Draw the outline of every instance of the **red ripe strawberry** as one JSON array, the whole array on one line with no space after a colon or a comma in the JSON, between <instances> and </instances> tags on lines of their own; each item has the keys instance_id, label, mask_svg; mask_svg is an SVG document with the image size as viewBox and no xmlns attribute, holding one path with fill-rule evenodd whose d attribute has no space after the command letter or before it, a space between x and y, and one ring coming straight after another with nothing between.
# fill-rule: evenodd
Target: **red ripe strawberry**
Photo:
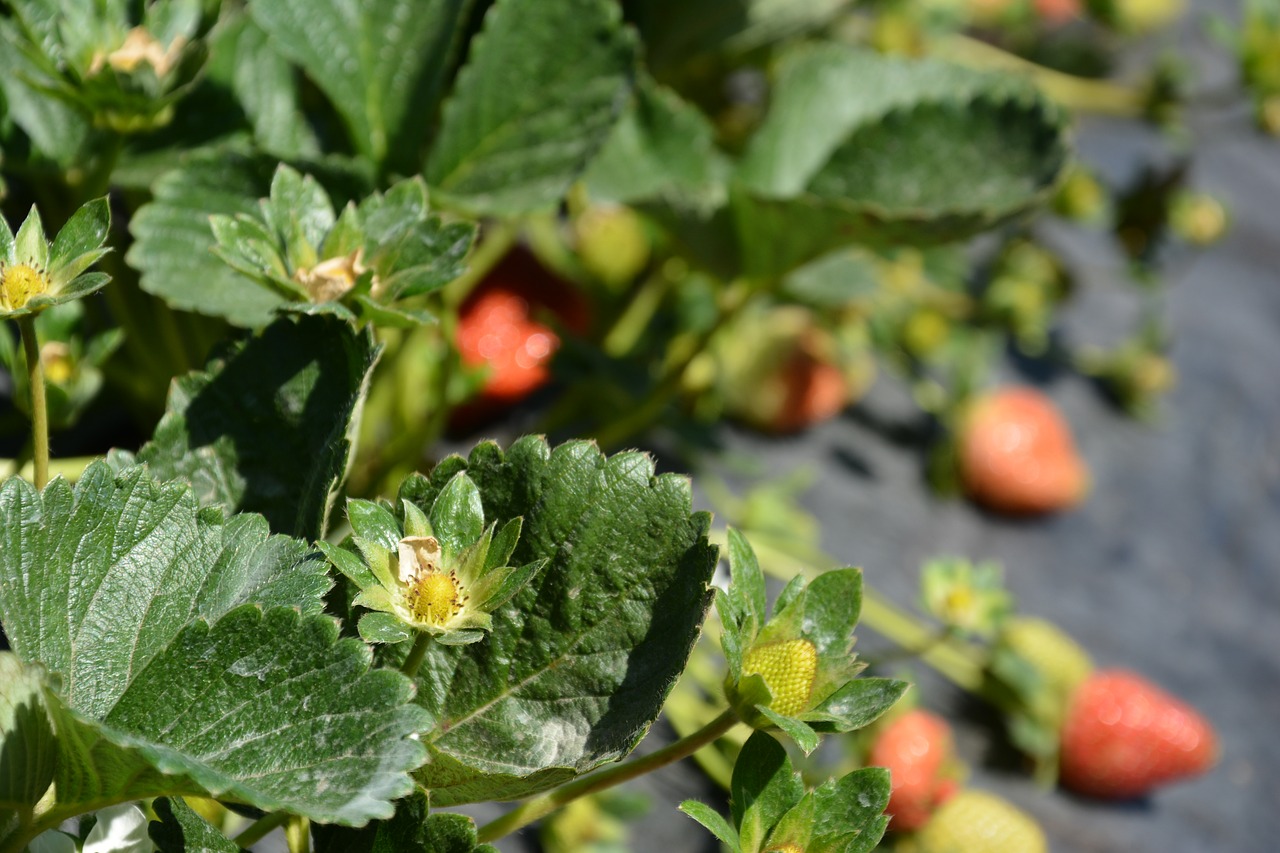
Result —
<instances>
[{"instance_id":1,"label":"red ripe strawberry","mask_svg":"<svg viewBox=\"0 0 1280 853\"><path fill-rule=\"evenodd\" d=\"M1080 16L1083 12L1080 0L1034 0L1033 6L1038 16L1046 22L1052 25L1062 24Z\"/></svg>"},{"instance_id":2,"label":"red ripe strawberry","mask_svg":"<svg viewBox=\"0 0 1280 853\"><path fill-rule=\"evenodd\" d=\"M1051 401L1041 393L1031 388L1013 387L994 391L978 399L969 410L961 426L958 445L959 474L965 491L977 502L993 510L1013 514L1037 514L1068 508L1082 500L1088 489L1088 470L1076 451L1069 427Z\"/></svg>"},{"instance_id":3,"label":"red ripe strawberry","mask_svg":"<svg viewBox=\"0 0 1280 853\"><path fill-rule=\"evenodd\" d=\"M874 743L868 757L868 764L888 768L891 775L892 792L886 812L891 815L890 828L897 831L914 831L924 826L938 807L958 790L957 782L950 774L953 762L951 730L947 722L939 716L920 709L912 709L888 724Z\"/></svg>"},{"instance_id":4,"label":"red ripe strawberry","mask_svg":"<svg viewBox=\"0 0 1280 853\"><path fill-rule=\"evenodd\" d=\"M535 318L541 313L553 314L563 325L575 331L582 331L587 324L585 306L569 286L546 271L527 253L517 250L504 258L473 291L460 309L456 341L463 363L471 368L485 366L489 372L479 399L469 407L490 410L516 402L544 385L550 377L548 366L561 341L554 329Z\"/></svg>"},{"instance_id":5,"label":"red ripe strawberry","mask_svg":"<svg viewBox=\"0 0 1280 853\"><path fill-rule=\"evenodd\" d=\"M1061 780L1066 787L1080 793L1101 798L1120 799L1142 796L1161 784L1200 774L1210 768L1217 759L1217 740L1211 725L1193 709L1136 674L1120 670L1097 671L1078 688L1072 700L1062 732L1060 763Z\"/></svg>"}]
</instances>

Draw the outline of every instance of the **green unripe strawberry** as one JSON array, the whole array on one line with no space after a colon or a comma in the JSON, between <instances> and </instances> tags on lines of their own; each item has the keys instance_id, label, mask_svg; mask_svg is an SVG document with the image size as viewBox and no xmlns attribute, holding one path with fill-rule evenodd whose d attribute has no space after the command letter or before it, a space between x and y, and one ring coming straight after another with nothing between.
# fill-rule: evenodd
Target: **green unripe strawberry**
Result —
<instances>
[{"instance_id":1,"label":"green unripe strawberry","mask_svg":"<svg viewBox=\"0 0 1280 853\"><path fill-rule=\"evenodd\" d=\"M640 217L627 207L611 205L592 207L577 217L574 223L577 250L583 266L603 283L611 287L620 287L634 280L648 263L650 255L650 241Z\"/></svg>"},{"instance_id":2,"label":"green unripe strawberry","mask_svg":"<svg viewBox=\"0 0 1280 853\"><path fill-rule=\"evenodd\" d=\"M965 790L948 800L920 832L916 840L917 853L1048 853L1048 844L1043 832L1032 818L1003 799L983 791Z\"/></svg>"},{"instance_id":3,"label":"green unripe strawberry","mask_svg":"<svg viewBox=\"0 0 1280 853\"><path fill-rule=\"evenodd\" d=\"M785 716L793 716L805 710L808 706L817 670L817 651L814 644L804 639L794 639L751 648L743 661L743 674L759 674L768 686L773 697L769 706L771 710Z\"/></svg>"},{"instance_id":4,"label":"green unripe strawberry","mask_svg":"<svg viewBox=\"0 0 1280 853\"><path fill-rule=\"evenodd\" d=\"M1049 621L1032 617L1019 617L1009 620L1000 636L1002 645L1016 653L1040 674L1048 690L1061 699L1063 704L1075 690L1093 671L1094 665L1088 653L1066 633Z\"/></svg>"}]
</instances>

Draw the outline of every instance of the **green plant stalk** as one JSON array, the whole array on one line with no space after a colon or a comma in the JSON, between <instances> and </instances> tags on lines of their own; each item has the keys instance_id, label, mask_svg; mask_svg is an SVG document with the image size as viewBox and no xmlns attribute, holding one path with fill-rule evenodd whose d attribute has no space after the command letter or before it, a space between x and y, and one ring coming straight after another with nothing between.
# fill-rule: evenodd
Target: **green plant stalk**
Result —
<instances>
[{"instance_id":1,"label":"green plant stalk","mask_svg":"<svg viewBox=\"0 0 1280 853\"><path fill-rule=\"evenodd\" d=\"M290 819L290 815L285 812L276 812L267 814L257 820L241 832L234 838L234 842L241 848L248 848L263 838L275 829L286 824Z\"/></svg>"},{"instance_id":2,"label":"green plant stalk","mask_svg":"<svg viewBox=\"0 0 1280 853\"><path fill-rule=\"evenodd\" d=\"M972 67L1001 69L1024 73L1030 76L1049 97L1071 110L1124 117L1137 117L1143 115L1146 107L1146 95L1142 90L1107 81L1093 80L1063 73L1040 65L973 38L959 34L950 34L929 44L929 52L941 58Z\"/></svg>"},{"instance_id":3,"label":"green plant stalk","mask_svg":"<svg viewBox=\"0 0 1280 853\"><path fill-rule=\"evenodd\" d=\"M633 350L661 303L671 284L670 278L660 269L644 281L615 323L604 336L601 347L608 356L619 358Z\"/></svg>"},{"instance_id":4,"label":"green plant stalk","mask_svg":"<svg viewBox=\"0 0 1280 853\"><path fill-rule=\"evenodd\" d=\"M402 673L412 679L416 676L431 640L431 636L424 632L419 632L412 648L401 669Z\"/></svg>"},{"instance_id":5,"label":"green plant stalk","mask_svg":"<svg viewBox=\"0 0 1280 853\"><path fill-rule=\"evenodd\" d=\"M45 386L34 315L27 315L18 319L26 362L30 395L33 441L34 483L37 489L43 489L49 479L49 432Z\"/></svg>"},{"instance_id":6,"label":"green plant stalk","mask_svg":"<svg viewBox=\"0 0 1280 853\"><path fill-rule=\"evenodd\" d=\"M50 459L48 471L50 477L57 476L62 476L69 481L73 482L79 478L91 463L102 457L92 456ZM28 459L19 458L7 459L0 458L0 481L7 479L12 476L34 476L34 464Z\"/></svg>"},{"instance_id":7,"label":"green plant stalk","mask_svg":"<svg viewBox=\"0 0 1280 853\"><path fill-rule=\"evenodd\" d=\"M548 815L576 799L604 790L656 770L687 757L713 742L733 727L739 720L730 708L694 733L650 754L583 777L551 791L531 799L512 811L480 828L478 834L479 842L489 842L502 837Z\"/></svg>"},{"instance_id":8,"label":"green plant stalk","mask_svg":"<svg viewBox=\"0 0 1280 853\"><path fill-rule=\"evenodd\" d=\"M717 333L736 317L750 301L751 297L762 290L761 283L747 279L739 279L727 286L719 301L717 317L709 327L697 335L674 338L670 344L662 377L645 398L627 415L614 421L596 432L595 437L599 445L605 449L617 447L647 429L660 418L664 409L680 390L685 372L697 357L705 351Z\"/></svg>"},{"instance_id":9,"label":"green plant stalk","mask_svg":"<svg viewBox=\"0 0 1280 853\"><path fill-rule=\"evenodd\" d=\"M285 835L289 853L310 853L310 823L307 818L295 815L290 817L285 826Z\"/></svg>"}]
</instances>

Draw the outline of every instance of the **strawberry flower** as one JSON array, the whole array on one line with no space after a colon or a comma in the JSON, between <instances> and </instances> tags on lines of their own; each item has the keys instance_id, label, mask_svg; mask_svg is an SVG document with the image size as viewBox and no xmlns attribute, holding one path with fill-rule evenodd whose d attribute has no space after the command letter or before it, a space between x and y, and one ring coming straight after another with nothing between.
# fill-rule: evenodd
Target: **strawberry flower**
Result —
<instances>
[{"instance_id":1,"label":"strawberry flower","mask_svg":"<svg viewBox=\"0 0 1280 853\"><path fill-rule=\"evenodd\" d=\"M314 178L281 164L273 178L268 198L260 200L258 215L211 215L210 222L217 244L213 251L235 270L278 294L285 302L284 309L304 313L329 313L351 321L404 328L429 321L428 315L394 307L392 303L437 289L460 275L475 232L473 224L457 222L447 223L429 214L427 187L420 177L401 181L382 194L376 193L336 213L328 194Z\"/></svg>"},{"instance_id":2,"label":"strawberry flower","mask_svg":"<svg viewBox=\"0 0 1280 853\"><path fill-rule=\"evenodd\" d=\"M13 319L38 313L52 306L62 304L95 292L111 279L106 273L84 272L111 249L103 247L110 225L108 200L104 197L87 203L75 213L51 243L47 240L39 212L33 207L15 235L0 216L0 317Z\"/></svg>"},{"instance_id":3,"label":"strawberry flower","mask_svg":"<svg viewBox=\"0 0 1280 853\"><path fill-rule=\"evenodd\" d=\"M510 599L544 567L545 559L517 567L507 565L520 537L522 518L512 519L499 530L495 522L485 526L478 489L464 472L454 477L436 499L428 515L410 501L402 502L404 517L403 531L390 511L379 504L354 499L347 504L357 553L323 543L317 543L332 563L361 589L352 604L371 610L359 621L360 634L371 643L399 643L425 632L442 644L461 645L480 641L492 625L491 613Z\"/></svg>"}]
</instances>

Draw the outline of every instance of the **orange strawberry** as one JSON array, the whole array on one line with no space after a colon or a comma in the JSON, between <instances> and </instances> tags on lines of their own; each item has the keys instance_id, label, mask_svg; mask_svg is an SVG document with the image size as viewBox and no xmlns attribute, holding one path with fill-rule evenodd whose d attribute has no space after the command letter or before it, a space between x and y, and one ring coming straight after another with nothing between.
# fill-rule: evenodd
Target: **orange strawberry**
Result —
<instances>
[{"instance_id":1,"label":"orange strawberry","mask_svg":"<svg viewBox=\"0 0 1280 853\"><path fill-rule=\"evenodd\" d=\"M1051 401L1039 391L1023 387L1011 387L994 391L978 399L963 418L958 438L958 459L960 479L965 490L973 500L991 509L1011 514L1037 514L1068 508L1080 502L1087 493L1089 478L1087 468L1076 451L1069 427Z\"/></svg>"},{"instance_id":2,"label":"orange strawberry","mask_svg":"<svg viewBox=\"0 0 1280 853\"><path fill-rule=\"evenodd\" d=\"M1096 671L1075 692L1062 730L1060 763L1062 783L1071 790L1091 796L1112 799L1139 797L1163 784L1205 772L1217 761L1217 738L1210 724L1189 706L1134 673L1121 670Z\"/></svg>"},{"instance_id":3,"label":"orange strawberry","mask_svg":"<svg viewBox=\"0 0 1280 853\"><path fill-rule=\"evenodd\" d=\"M891 815L890 828L897 831L914 831L925 825L938 807L957 791L957 783L950 772L953 762L952 739L949 725L942 717L920 709L912 709L889 723L875 741L868 757L868 764L888 768L891 775L892 792L886 812Z\"/></svg>"}]
</instances>

